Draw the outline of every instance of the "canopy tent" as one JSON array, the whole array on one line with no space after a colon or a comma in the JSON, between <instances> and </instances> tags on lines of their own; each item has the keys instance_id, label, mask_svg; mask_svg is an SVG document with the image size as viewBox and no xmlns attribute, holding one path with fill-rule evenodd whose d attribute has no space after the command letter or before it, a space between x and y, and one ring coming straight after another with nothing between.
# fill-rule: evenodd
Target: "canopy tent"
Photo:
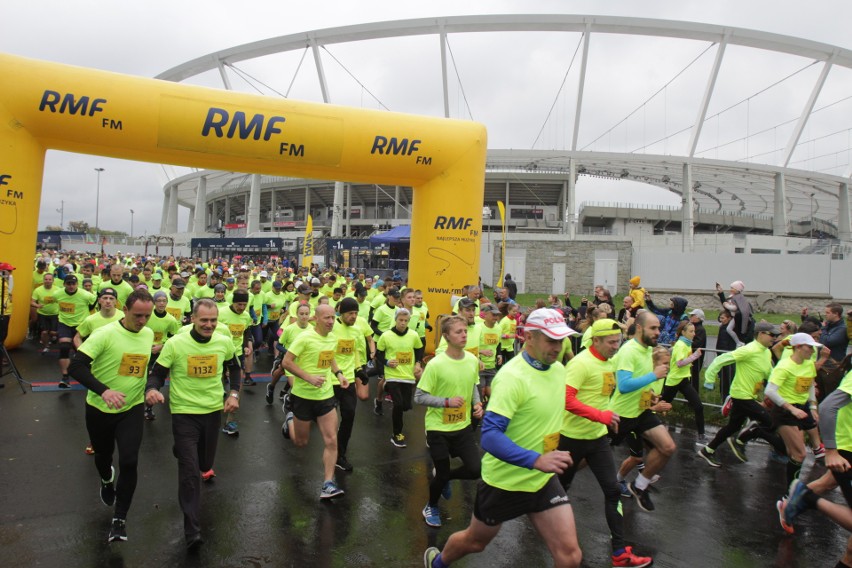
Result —
<instances>
[{"instance_id":1,"label":"canopy tent","mask_svg":"<svg viewBox=\"0 0 852 568\"><path fill-rule=\"evenodd\" d=\"M386 232L374 235L370 237L370 245L373 246L384 244L409 244L411 227L410 225L399 225Z\"/></svg>"}]
</instances>

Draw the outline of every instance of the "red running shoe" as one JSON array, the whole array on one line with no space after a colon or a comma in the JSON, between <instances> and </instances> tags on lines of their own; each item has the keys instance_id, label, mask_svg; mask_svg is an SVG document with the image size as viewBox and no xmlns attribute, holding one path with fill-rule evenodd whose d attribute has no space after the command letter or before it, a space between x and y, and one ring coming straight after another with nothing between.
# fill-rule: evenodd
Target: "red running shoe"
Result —
<instances>
[{"instance_id":1,"label":"red running shoe","mask_svg":"<svg viewBox=\"0 0 852 568\"><path fill-rule=\"evenodd\" d=\"M201 472L201 475L202 481L207 482L211 481L216 475L213 469L211 469L205 472Z\"/></svg>"},{"instance_id":2,"label":"red running shoe","mask_svg":"<svg viewBox=\"0 0 852 568\"><path fill-rule=\"evenodd\" d=\"M621 554L612 556L612 565L614 568L621 567L628 567L639 568L649 566L654 560L650 557L644 557L636 555L632 551L632 547L627 546Z\"/></svg>"}]
</instances>

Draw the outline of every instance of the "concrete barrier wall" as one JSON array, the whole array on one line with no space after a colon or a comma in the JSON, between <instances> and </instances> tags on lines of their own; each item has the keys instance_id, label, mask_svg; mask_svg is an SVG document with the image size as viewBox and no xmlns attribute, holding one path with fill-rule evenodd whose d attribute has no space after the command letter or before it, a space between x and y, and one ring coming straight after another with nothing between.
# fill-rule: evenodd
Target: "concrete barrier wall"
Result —
<instances>
[{"instance_id":1,"label":"concrete barrier wall","mask_svg":"<svg viewBox=\"0 0 852 568\"><path fill-rule=\"evenodd\" d=\"M751 296L760 292L777 293L788 295L817 295L852 301L852 260L831 260L830 255L792 255L713 253L700 252L690 253L653 251L649 252L633 251L633 272L641 277L643 286L650 289L671 290L712 290L717 280L726 288L733 280L742 280Z\"/></svg>"}]
</instances>

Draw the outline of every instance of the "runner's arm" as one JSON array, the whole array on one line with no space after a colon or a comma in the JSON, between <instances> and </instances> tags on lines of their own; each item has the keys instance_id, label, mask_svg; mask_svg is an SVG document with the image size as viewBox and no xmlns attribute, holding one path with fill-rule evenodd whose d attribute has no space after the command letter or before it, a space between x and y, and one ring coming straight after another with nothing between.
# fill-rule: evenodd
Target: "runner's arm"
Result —
<instances>
[{"instance_id":1,"label":"runner's arm","mask_svg":"<svg viewBox=\"0 0 852 568\"><path fill-rule=\"evenodd\" d=\"M836 431L837 415L840 409L848 404L851 398L849 393L836 388L822 402L819 407L819 413L820 417L819 424L820 435L824 444L827 449L837 449L836 436Z\"/></svg>"},{"instance_id":2,"label":"runner's arm","mask_svg":"<svg viewBox=\"0 0 852 568\"><path fill-rule=\"evenodd\" d=\"M153 367L149 373L146 385L146 392L153 389L159 391L164 385L169 372L169 369L155 362Z\"/></svg>"},{"instance_id":3,"label":"runner's arm","mask_svg":"<svg viewBox=\"0 0 852 568\"><path fill-rule=\"evenodd\" d=\"M482 449L491 454L498 459L510 464L528 469L533 469L534 465L540 454L534 451L523 448L512 441L505 433L511 420L492 411L486 411L482 424L481 445Z\"/></svg>"},{"instance_id":4,"label":"runner's arm","mask_svg":"<svg viewBox=\"0 0 852 568\"><path fill-rule=\"evenodd\" d=\"M565 407L566 411L591 421L607 425L611 424L613 412L609 410L603 411L583 403L576 398L578 389L570 386L566 386L566 402Z\"/></svg>"},{"instance_id":5,"label":"runner's arm","mask_svg":"<svg viewBox=\"0 0 852 568\"><path fill-rule=\"evenodd\" d=\"M72 360L68 370L69 375L86 388L100 396L109 388L101 382L92 374L91 367L93 360L86 354L78 351Z\"/></svg>"},{"instance_id":6,"label":"runner's arm","mask_svg":"<svg viewBox=\"0 0 852 568\"><path fill-rule=\"evenodd\" d=\"M616 373L618 388L620 392L624 394L636 391L658 380L658 377L652 372L642 376L634 377L632 372L627 370L618 370Z\"/></svg>"}]
</instances>

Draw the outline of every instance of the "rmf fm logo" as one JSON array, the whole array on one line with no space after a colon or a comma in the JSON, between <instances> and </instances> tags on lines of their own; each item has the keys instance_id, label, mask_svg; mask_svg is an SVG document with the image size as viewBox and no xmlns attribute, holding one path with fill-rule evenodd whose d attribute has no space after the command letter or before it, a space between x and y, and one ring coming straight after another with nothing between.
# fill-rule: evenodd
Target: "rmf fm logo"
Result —
<instances>
[{"instance_id":1,"label":"rmf fm logo","mask_svg":"<svg viewBox=\"0 0 852 568\"><path fill-rule=\"evenodd\" d=\"M444 216L438 216L437 215L433 229L454 230L469 230L471 235L478 235L478 231L471 229L473 218L467 217L456 217L452 216L448 217Z\"/></svg>"},{"instance_id":2,"label":"rmf fm logo","mask_svg":"<svg viewBox=\"0 0 852 568\"><path fill-rule=\"evenodd\" d=\"M11 189L6 189L5 196L17 199L24 199L24 194L22 191L18 191ZM0 174L0 186L6 186L10 184L10 180L12 179L12 175L6 174Z\"/></svg>"}]
</instances>

